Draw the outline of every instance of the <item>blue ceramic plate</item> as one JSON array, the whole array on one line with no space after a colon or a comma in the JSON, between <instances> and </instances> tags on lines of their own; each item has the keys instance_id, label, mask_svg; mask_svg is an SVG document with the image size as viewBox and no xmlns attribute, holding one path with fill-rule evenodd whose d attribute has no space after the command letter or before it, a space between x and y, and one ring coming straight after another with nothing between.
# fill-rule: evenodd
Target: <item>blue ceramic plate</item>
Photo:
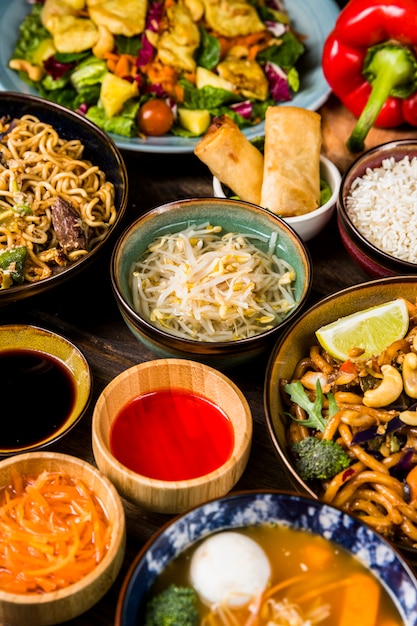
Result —
<instances>
[{"instance_id":1,"label":"blue ceramic plate","mask_svg":"<svg viewBox=\"0 0 417 626\"><path fill-rule=\"evenodd\" d=\"M253 492L249 491L229 495L193 509L165 526L146 544L133 563L127 575L119 597L115 626L129 626L136 623L140 605L154 580L170 561L192 544L213 532L250 525L275 522L301 530L305 530L320 535L341 545L372 570L390 594L404 621L404 626L414 626L417 622L417 581L408 565L390 544L364 523L337 509L301 495L274 491L268 492Z\"/></svg>"},{"instance_id":2,"label":"blue ceramic plate","mask_svg":"<svg viewBox=\"0 0 417 626\"><path fill-rule=\"evenodd\" d=\"M316 111L326 100L330 93L330 89L323 75L321 65L322 48L327 36L333 28L340 9L333 0L288 0L288 10L292 23L297 31L307 35L305 43L308 51L299 67L301 80L300 92L288 104ZM18 73L8 68L8 63L15 46L19 26L30 7L26 0L1 0L2 17L0 24L0 89L26 93L36 93L29 86L19 79ZM139 138L128 138L112 135L113 140L119 148L144 152L167 153L185 153L193 151L198 139L167 136L143 139ZM262 123L244 131L246 136L251 139L263 134L264 127Z\"/></svg>"}]
</instances>

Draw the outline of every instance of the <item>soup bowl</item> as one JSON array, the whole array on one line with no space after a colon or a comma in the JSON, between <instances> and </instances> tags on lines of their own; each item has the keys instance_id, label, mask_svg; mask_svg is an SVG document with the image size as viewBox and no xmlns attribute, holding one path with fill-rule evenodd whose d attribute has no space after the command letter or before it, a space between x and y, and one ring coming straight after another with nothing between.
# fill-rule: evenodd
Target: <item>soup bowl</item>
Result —
<instances>
[{"instance_id":1,"label":"soup bowl","mask_svg":"<svg viewBox=\"0 0 417 626\"><path fill-rule=\"evenodd\" d=\"M311 289L312 272L310 256L303 243L292 229L278 217L260 207L236 200L207 198L181 200L156 207L140 217L129 226L119 238L113 251L110 270L113 292L123 319L135 337L159 357L192 359L222 369L240 364L260 355L269 349L286 324L301 310ZM183 319L185 294L192 285L183 286L184 274L179 275L179 287L175 292L178 297L174 304L169 304L171 315L167 314L161 323L156 323L160 316L153 319L155 304L149 305L151 315L139 310L135 301L137 288L132 289L132 267L149 252L149 248L159 236L174 235L192 226L208 225L221 228L221 236L231 233L241 233L264 253L271 249L274 254L291 265L296 275L291 287L292 306L270 324L245 334L229 334L230 327L225 327L231 339L223 340L223 335L211 335L210 326L216 326L216 320L229 315L228 303L231 298L224 296L226 305L212 313L210 303L217 308L220 301L215 294L203 295L203 305L196 304L196 312L191 314L191 323L198 329L193 335L168 326L169 320ZM196 283L203 286L210 276L216 281L227 272L223 270L205 269ZM207 316L207 330L200 330L200 319L204 321ZM243 296L242 311L250 310L245 301ZM146 303L146 298L139 296L139 304ZM241 286L245 280L251 274L243 274ZM186 317L187 330L190 331L190 321ZM158 284L163 286L165 278L160 278ZM224 260L228 268L233 266ZM241 319L240 313L237 318L240 325ZM277 276L273 285L278 284ZM156 279L151 277L150 283Z\"/></svg>"},{"instance_id":2,"label":"soup bowl","mask_svg":"<svg viewBox=\"0 0 417 626\"><path fill-rule=\"evenodd\" d=\"M2 547L1 551L2 569L7 555L4 544L16 542L14 547L16 571L12 581L3 574L0 592L0 622L16 626L50 626L75 619L99 601L110 588L119 573L125 553L125 518L122 502L113 485L93 465L67 454L44 452L29 452L0 461L0 490L4 504L4 494L7 489L12 496L7 507L1 507L2 533ZM74 571L77 558L85 559L86 568L83 576L75 575L65 568L66 557L71 558L70 548L77 545L74 535L85 530L86 548L91 550L91 544L88 540L89 524L101 516L109 530L106 542L107 548L102 551L100 559L90 565L83 551L81 536L75 552ZM23 517L10 506L14 498L18 503L20 499L17 495L21 497L25 506ZM94 543L97 551L101 550L99 541L100 527L97 522L97 538ZM38 576L37 580L42 587L36 587L32 573L34 568ZM38 496L39 500L26 489L21 491L32 480L32 493ZM27 593L21 589L23 581L33 592ZM13 574L12 558L9 554L9 566ZM8 527L10 531L6 541L3 537ZM59 549L62 553L61 565L59 561ZM46 480L55 475L55 482ZM66 486L70 495L65 498ZM53 566L58 574L54 578ZM59 499L54 493L54 489L59 493ZM78 508L72 507L72 502L76 503ZM50 539L55 532L56 540ZM17 531L17 539L12 531Z\"/></svg>"},{"instance_id":3,"label":"soup bowl","mask_svg":"<svg viewBox=\"0 0 417 626\"><path fill-rule=\"evenodd\" d=\"M266 370L264 392L264 403L267 427L272 443L280 462L287 472L289 478L296 489L311 496L318 498L324 498L323 481L308 480L301 476L290 448L292 441L289 428L291 423L289 415L290 407L286 397L282 390L283 381L292 381L297 365L310 356L310 347L320 345L315 334L318 329L341 318L403 297L413 303L417 301L417 279L413 276L396 276L376 279L344 289L328 296L311 307L291 325L277 342L272 351ZM392 527L393 532L390 536L410 562L417 563L417 553L410 540L407 546L400 537L397 530ZM354 476L348 468L340 487L347 483ZM343 508L350 511L350 503L345 503ZM393 410L399 407L395 402L391 405ZM357 515L363 515L363 511L359 509ZM362 438L366 443L366 431ZM395 476L395 468L390 471ZM403 495L407 499L406 490ZM341 404L343 408L349 406Z\"/></svg>"},{"instance_id":4,"label":"soup bowl","mask_svg":"<svg viewBox=\"0 0 417 626\"><path fill-rule=\"evenodd\" d=\"M73 343L63 336L50 330L31 325L18 324L0 325L0 366L3 384L8 393L3 401L3 410L14 417L4 424L0 436L0 457L42 448L49 446L68 433L82 419L90 403L92 391L92 376L89 364L82 352ZM20 411L16 411L16 404L20 402Z\"/></svg>"},{"instance_id":5,"label":"soup bowl","mask_svg":"<svg viewBox=\"0 0 417 626\"><path fill-rule=\"evenodd\" d=\"M123 584L117 606L115 622L117 626L127 626L134 623L143 623L144 608L148 601L151 588L164 570L171 568L171 580L179 586L190 586L190 575L186 573L176 577L173 564L184 552L210 536L223 531L248 531L251 527L272 526L276 530L287 529L300 531L304 537L320 539L322 549L330 543L351 555L377 579L395 606L401 618L398 624L412 626L417 618L417 582L411 569L393 546L370 528L353 517L335 508L301 494L273 491L249 491L232 493L224 497L201 505L170 521L146 543L132 564ZM285 572L285 552L292 554L289 543L280 548L278 543L274 543L274 551L279 559L279 565L275 565L276 570ZM230 570L230 562L225 552L222 556L224 570ZM206 555L209 563L216 561L208 552L207 547ZM250 578L256 577L254 567L249 567ZM298 575L307 569L300 564ZM310 585L309 590L313 595L318 593ZM356 618L360 624L360 613L357 608ZM268 554L274 568L272 552ZM196 573L191 579L200 580ZM223 574L217 571L217 576L223 578ZM212 581L208 578L207 583L209 588ZM204 564L204 554L199 564ZM330 623L341 623L336 619ZM240 569L245 569L245 561Z\"/></svg>"},{"instance_id":6,"label":"soup bowl","mask_svg":"<svg viewBox=\"0 0 417 626\"><path fill-rule=\"evenodd\" d=\"M61 139L68 141L80 141L84 147L83 153L77 157L88 161L102 171L107 181L113 185L115 214L111 219L106 232L100 227L101 232L86 254L73 257L72 252L63 258L63 248L60 244L47 252L60 261L51 265L51 274L39 280L14 281L9 287L0 289L0 306L17 302L58 286L77 275L99 257L110 242L121 223L127 208L128 192L127 170L120 151L108 135L83 116L63 106L32 95L1 91L0 96L0 118L6 119L11 116L17 120L27 115L34 116L42 123L51 125ZM89 228L95 220L102 220L98 215L97 206L91 209ZM66 185L62 184L58 193L58 187L52 192L69 200L65 193ZM99 179L98 183L104 191L104 179ZM5 270L4 259L0 263L0 271ZM97 199L91 198L92 207ZM96 182L91 179L91 187ZM31 202L30 193L27 202ZM44 173L40 177L47 177ZM0 252L5 251L2 246ZM85 222L83 226L87 229Z\"/></svg>"},{"instance_id":7,"label":"soup bowl","mask_svg":"<svg viewBox=\"0 0 417 626\"><path fill-rule=\"evenodd\" d=\"M92 441L94 457L99 468L112 482L125 499L146 509L166 513L179 513L205 501L225 494L236 484L245 469L249 456L252 438L252 415L244 395L234 383L222 373L204 364L183 359L159 359L134 366L123 372L110 382L100 395L94 409L92 425Z\"/></svg>"},{"instance_id":8,"label":"soup bowl","mask_svg":"<svg viewBox=\"0 0 417 626\"><path fill-rule=\"evenodd\" d=\"M330 186L330 198L319 207L313 211L302 215L290 217L283 217L284 221L294 229L304 242L309 241L321 232L330 220L334 212L340 188L341 179L341 175L335 164L328 158L320 154L320 177ZM217 177L213 177L213 191L215 197L227 197L230 195L227 190Z\"/></svg>"}]
</instances>

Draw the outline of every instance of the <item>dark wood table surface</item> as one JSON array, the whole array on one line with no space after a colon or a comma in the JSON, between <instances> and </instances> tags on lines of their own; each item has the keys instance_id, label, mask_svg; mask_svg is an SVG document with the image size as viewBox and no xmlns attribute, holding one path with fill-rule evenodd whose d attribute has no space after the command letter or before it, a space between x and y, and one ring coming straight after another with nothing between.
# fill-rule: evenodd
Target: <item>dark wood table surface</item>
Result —
<instances>
[{"instance_id":1,"label":"dark wood table surface","mask_svg":"<svg viewBox=\"0 0 417 626\"><path fill-rule=\"evenodd\" d=\"M105 254L79 276L56 289L0 310L0 323L30 323L59 332L76 344L84 353L92 369L94 389L92 402L86 415L70 433L48 449L77 456L95 465L91 443L91 419L95 401L105 386L119 373L135 364L156 358L153 354L139 343L125 325L117 308L111 289L109 274L110 245ZM129 206L122 228L142 213L157 205L182 198L212 196L212 179L207 169L193 154L167 155L127 152L123 154L129 174ZM263 398L264 375L268 354L256 366L250 365L225 372L244 392L251 408L254 422L254 435L249 463L235 490L267 488L287 489L291 486L269 439L264 417ZM336 219L334 218L321 234L307 244L313 262L313 282L309 304L331 293L350 285L369 280L368 276L350 259L344 249L337 231ZM119 577L103 599L87 612L66 624L70 626L109 626L114 624L115 611L122 582L131 563L143 545L171 516L153 513L124 502L127 522L127 543L125 559Z\"/></svg>"}]
</instances>

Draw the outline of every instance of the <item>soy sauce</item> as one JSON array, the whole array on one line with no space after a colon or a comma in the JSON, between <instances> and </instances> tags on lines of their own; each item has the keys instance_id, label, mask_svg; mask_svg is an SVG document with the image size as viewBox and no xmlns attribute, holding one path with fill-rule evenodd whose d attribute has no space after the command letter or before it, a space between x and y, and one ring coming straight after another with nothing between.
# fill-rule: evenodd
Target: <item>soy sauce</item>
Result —
<instances>
[{"instance_id":1,"label":"soy sauce","mask_svg":"<svg viewBox=\"0 0 417 626\"><path fill-rule=\"evenodd\" d=\"M27 349L13 349L0 352L0 388L1 392L0 431L0 450L6 451L38 444L46 440L65 423L72 410L75 400L75 384L69 369L58 359L40 351Z\"/></svg>"}]
</instances>

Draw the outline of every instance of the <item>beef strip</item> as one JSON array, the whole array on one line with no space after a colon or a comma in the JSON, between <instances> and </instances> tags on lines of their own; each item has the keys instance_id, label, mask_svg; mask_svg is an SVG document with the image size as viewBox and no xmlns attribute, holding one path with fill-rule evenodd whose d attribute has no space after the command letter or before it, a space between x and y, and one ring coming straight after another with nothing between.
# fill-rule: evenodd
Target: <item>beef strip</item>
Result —
<instances>
[{"instance_id":1,"label":"beef strip","mask_svg":"<svg viewBox=\"0 0 417 626\"><path fill-rule=\"evenodd\" d=\"M52 206L52 223L59 242L65 253L75 250L86 248L87 241L86 236L83 230L80 216L71 204L62 198L58 196Z\"/></svg>"}]
</instances>

